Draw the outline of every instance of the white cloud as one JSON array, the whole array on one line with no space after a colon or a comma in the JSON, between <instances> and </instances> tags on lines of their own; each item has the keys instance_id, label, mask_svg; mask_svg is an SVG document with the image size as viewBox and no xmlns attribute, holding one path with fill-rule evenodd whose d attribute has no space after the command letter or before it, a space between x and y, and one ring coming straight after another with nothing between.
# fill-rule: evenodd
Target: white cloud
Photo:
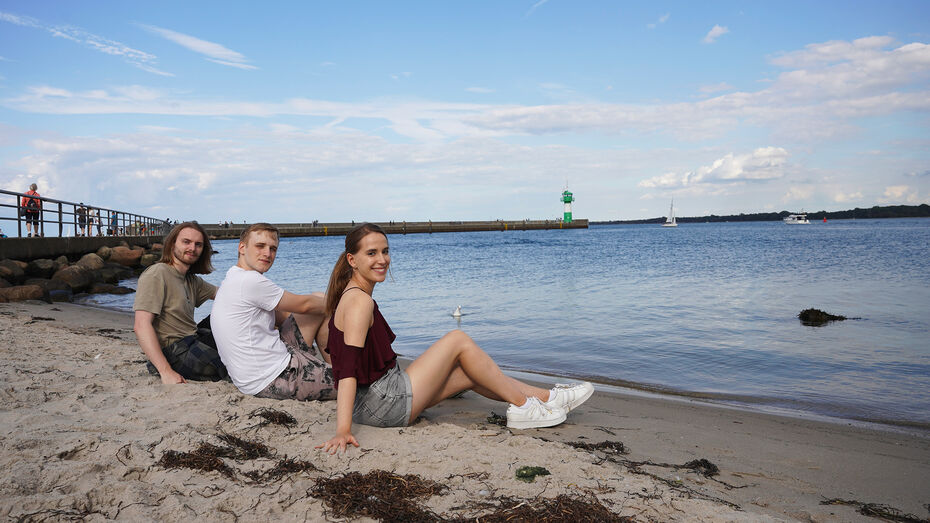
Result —
<instances>
[{"instance_id":1,"label":"white cloud","mask_svg":"<svg viewBox=\"0 0 930 523\"><path fill-rule=\"evenodd\" d=\"M779 147L763 147L746 154L740 155L728 154L716 160L710 165L700 167L696 170L683 173L666 173L639 182L638 187L650 189L654 188L663 189L685 187L703 184L729 184L760 180L768 180L780 178L785 175L784 169L787 163L788 152L784 149Z\"/></svg>"},{"instance_id":2,"label":"white cloud","mask_svg":"<svg viewBox=\"0 0 930 523\"><path fill-rule=\"evenodd\" d=\"M908 185L886 186L883 195L879 200L880 203L893 204L915 204L920 202L920 198L916 189Z\"/></svg>"},{"instance_id":3,"label":"white cloud","mask_svg":"<svg viewBox=\"0 0 930 523\"><path fill-rule=\"evenodd\" d=\"M845 203L855 201L859 201L863 200L863 193L860 191L849 193L844 193L840 192L833 195L833 201L839 203Z\"/></svg>"},{"instance_id":4,"label":"white cloud","mask_svg":"<svg viewBox=\"0 0 930 523\"><path fill-rule=\"evenodd\" d=\"M705 36L702 41L703 43L708 44L714 43L716 39L725 34L729 33L729 29L726 27L718 25L714 25L714 26Z\"/></svg>"},{"instance_id":5,"label":"white cloud","mask_svg":"<svg viewBox=\"0 0 930 523\"><path fill-rule=\"evenodd\" d=\"M725 82L720 82L720 83L709 85L704 85L699 87L699 91L703 94L710 94L723 91L728 91L733 89L733 86Z\"/></svg>"},{"instance_id":6,"label":"white cloud","mask_svg":"<svg viewBox=\"0 0 930 523\"><path fill-rule=\"evenodd\" d=\"M658 25L663 24L670 18L670 13L667 13L661 16L660 16L657 22L647 24L648 29L653 29L657 27Z\"/></svg>"},{"instance_id":7,"label":"white cloud","mask_svg":"<svg viewBox=\"0 0 930 523\"><path fill-rule=\"evenodd\" d=\"M525 13L524 17L528 17L532 15L535 11L535 10L543 5L549 1L550 0L538 0L537 2L533 4L529 10Z\"/></svg>"},{"instance_id":8,"label":"white cloud","mask_svg":"<svg viewBox=\"0 0 930 523\"><path fill-rule=\"evenodd\" d=\"M193 36L160 27L147 25L140 25L145 29L194 52L205 56L207 60L219 64L249 70L258 69L253 65L249 65L246 57L240 53L229 49L220 44L200 39Z\"/></svg>"},{"instance_id":9,"label":"white cloud","mask_svg":"<svg viewBox=\"0 0 930 523\"><path fill-rule=\"evenodd\" d=\"M629 135L665 135L692 142L720 137L748 126L770 133L769 139L774 142L806 145L856 134L863 118L930 111L930 90L926 81L930 74L930 46L918 42L892 47L886 37L871 37L850 42L818 44L772 59L773 63L808 67L786 71L770 85L755 92L735 91L692 102L666 103L608 103L596 101L561 103L532 106L448 103L432 101L395 101L387 99L349 103L297 98L283 101L261 101L198 99L189 94L152 90L146 95L142 87L108 89L78 92L51 86L34 86L0 101L0 106L19 111L49 114L144 114L233 117L244 116L306 115L323 117L341 123L353 118L382 119L399 125L395 128L434 140L439 132L446 139L474 136L543 135L572 132ZM561 100L574 100L580 96L564 84L544 83L539 86L546 95ZM701 88L705 92L730 87L725 82Z\"/></svg>"},{"instance_id":10,"label":"white cloud","mask_svg":"<svg viewBox=\"0 0 930 523\"><path fill-rule=\"evenodd\" d=\"M810 186L790 186L782 199L783 203L796 202L804 201L810 199L814 193L814 188Z\"/></svg>"},{"instance_id":11,"label":"white cloud","mask_svg":"<svg viewBox=\"0 0 930 523\"><path fill-rule=\"evenodd\" d=\"M0 20L17 25L46 31L54 37L61 38L83 45L102 53L123 58L126 62L145 71L164 76L173 76L172 74L158 69L153 65L157 62L156 55L135 49L118 42L85 31L77 27L48 25L35 18L15 15L10 13L0 11Z\"/></svg>"}]
</instances>

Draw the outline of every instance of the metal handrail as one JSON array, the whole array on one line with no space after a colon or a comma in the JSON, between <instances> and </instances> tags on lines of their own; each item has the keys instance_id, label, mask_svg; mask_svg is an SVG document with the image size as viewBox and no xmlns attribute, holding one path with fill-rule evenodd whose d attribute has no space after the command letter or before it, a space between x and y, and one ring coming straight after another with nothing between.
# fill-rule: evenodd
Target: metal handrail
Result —
<instances>
[{"instance_id":1,"label":"metal handrail","mask_svg":"<svg viewBox=\"0 0 930 523\"><path fill-rule=\"evenodd\" d=\"M46 236L46 224L54 231L54 224L57 224L57 233L51 236L66 237L66 226L73 228L73 236L95 236L93 228L96 228L96 236L103 236L104 231L107 236L134 236L163 235L167 233L169 226L168 221L128 212L22 193L0 189L0 223L17 222L17 236L23 237L23 228L26 218L20 211L22 198L34 198L41 202L38 223L38 236ZM97 215L92 217L78 212L80 207L90 210L98 210ZM13 218L7 215L6 209L12 209ZM48 214L56 215L57 219L47 219ZM12 197L12 203L8 203L7 196ZM46 203L51 204L52 209L47 208Z\"/></svg>"}]
</instances>

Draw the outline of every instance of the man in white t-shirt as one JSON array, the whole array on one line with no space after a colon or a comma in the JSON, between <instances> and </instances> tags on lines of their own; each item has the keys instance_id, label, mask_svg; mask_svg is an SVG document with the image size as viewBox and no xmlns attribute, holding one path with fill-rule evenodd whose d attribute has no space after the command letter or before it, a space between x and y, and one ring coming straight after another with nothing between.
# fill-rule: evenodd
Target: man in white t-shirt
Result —
<instances>
[{"instance_id":1,"label":"man in white t-shirt","mask_svg":"<svg viewBox=\"0 0 930 523\"><path fill-rule=\"evenodd\" d=\"M250 225L240 236L237 264L230 268L216 295L211 315L211 326L220 356L233 382L242 393L264 398L309 400L335 399L336 395L329 355L324 351L328 334L325 319L323 293L297 295L286 291L263 275L271 268L276 256L279 240L278 230L267 222ZM315 339L318 348L312 347Z\"/></svg>"}]
</instances>

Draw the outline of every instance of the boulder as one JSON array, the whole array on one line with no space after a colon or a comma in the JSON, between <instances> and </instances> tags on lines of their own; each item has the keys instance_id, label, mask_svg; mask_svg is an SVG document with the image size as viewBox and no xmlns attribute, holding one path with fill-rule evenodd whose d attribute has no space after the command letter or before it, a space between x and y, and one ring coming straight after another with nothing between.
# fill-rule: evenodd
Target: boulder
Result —
<instances>
[{"instance_id":1,"label":"boulder","mask_svg":"<svg viewBox=\"0 0 930 523\"><path fill-rule=\"evenodd\" d=\"M95 270L100 269L104 267L104 262L101 257L94 253L88 253L83 256L75 265L85 268L89 270Z\"/></svg>"},{"instance_id":2,"label":"boulder","mask_svg":"<svg viewBox=\"0 0 930 523\"><path fill-rule=\"evenodd\" d=\"M55 261L48 259L38 259L30 261L28 264L25 271L28 276L47 279L51 277L60 267L57 267Z\"/></svg>"},{"instance_id":3,"label":"boulder","mask_svg":"<svg viewBox=\"0 0 930 523\"><path fill-rule=\"evenodd\" d=\"M48 292L51 301L56 302L71 302L73 293L71 287L66 282L59 280L36 278L25 280L24 285L38 285Z\"/></svg>"},{"instance_id":4,"label":"boulder","mask_svg":"<svg viewBox=\"0 0 930 523\"><path fill-rule=\"evenodd\" d=\"M0 277L14 284L22 281L25 277L25 272L23 267L22 267L14 260L5 259L0 261Z\"/></svg>"},{"instance_id":5,"label":"boulder","mask_svg":"<svg viewBox=\"0 0 930 523\"><path fill-rule=\"evenodd\" d=\"M96 252L96 253L101 259L105 261L108 260L111 254L111 248L107 246L101 246Z\"/></svg>"},{"instance_id":6,"label":"boulder","mask_svg":"<svg viewBox=\"0 0 930 523\"><path fill-rule=\"evenodd\" d=\"M142 249L129 249L128 247L118 246L111 249L111 254L108 261L117 263L129 267L133 267L137 266L144 252Z\"/></svg>"},{"instance_id":7,"label":"boulder","mask_svg":"<svg viewBox=\"0 0 930 523\"><path fill-rule=\"evenodd\" d=\"M6 280L2 278L0 278L0 288L4 288L12 286L13 285Z\"/></svg>"},{"instance_id":8,"label":"boulder","mask_svg":"<svg viewBox=\"0 0 930 523\"><path fill-rule=\"evenodd\" d=\"M88 292L92 294L108 293L109 294L127 294L135 292L133 289L107 283L94 283Z\"/></svg>"},{"instance_id":9,"label":"boulder","mask_svg":"<svg viewBox=\"0 0 930 523\"><path fill-rule=\"evenodd\" d=\"M125 266L114 263L107 263L104 267L94 272L96 281L99 281L114 284L118 283L120 280L132 278L134 274L133 270Z\"/></svg>"},{"instance_id":10,"label":"boulder","mask_svg":"<svg viewBox=\"0 0 930 523\"><path fill-rule=\"evenodd\" d=\"M74 293L82 292L89 288L94 282L92 272L82 267L74 266L68 266L58 271L53 275L52 279L62 281L68 284Z\"/></svg>"},{"instance_id":11,"label":"boulder","mask_svg":"<svg viewBox=\"0 0 930 523\"><path fill-rule=\"evenodd\" d=\"M56 271L69 265L70 263L67 257L63 255L55 259L54 261L56 265Z\"/></svg>"},{"instance_id":12,"label":"boulder","mask_svg":"<svg viewBox=\"0 0 930 523\"><path fill-rule=\"evenodd\" d=\"M129 248L129 244L124 240L120 240L122 241L119 241L118 246Z\"/></svg>"},{"instance_id":13,"label":"boulder","mask_svg":"<svg viewBox=\"0 0 930 523\"><path fill-rule=\"evenodd\" d=\"M148 267L156 263L160 260L161 256L157 254L144 254L140 259L140 265L143 267Z\"/></svg>"},{"instance_id":14,"label":"boulder","mask_svg":"<svg viewBox=\"0 0 930 523\"><path fill-rule=\"evenodd\" d=\"M20 286L14 286L0 289L0 301L8 301L41 300L51 303L48 292L38 285L22 285Z\"/></svg>"},{"instance_id":15,"label":"boulder","mask_svg":"<svg viewBox=\"0 0 930 523\"><path fill-rule=\"evenodd\" d=\"M153 243L151 247L151 251L162 251L163 249L163 244L159 243Z\"/></svg>"},{"instance_id":16,"label":"boulder","mask_svg":"<svg viewBox=\"0 0 930 523\"><path fill-rule=\"evenodd\" d=\"M29 263L21 261L13 259L9 259L8 261L17 266L22 270L25 271Z\"/></svg>"}]
</instances>

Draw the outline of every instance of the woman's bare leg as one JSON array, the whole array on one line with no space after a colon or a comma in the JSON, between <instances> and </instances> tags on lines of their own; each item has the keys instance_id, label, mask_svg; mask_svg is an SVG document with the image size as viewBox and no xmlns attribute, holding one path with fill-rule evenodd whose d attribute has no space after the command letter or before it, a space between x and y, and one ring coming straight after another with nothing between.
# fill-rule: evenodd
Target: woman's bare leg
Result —
<instances>
[{"instance_id":1,"label":"woman's bare leg","mask_svg":"<svg viewBox=\"0 0 930 523\"><path fill-rule=\"evenodd\" d=\"M548 398L548 391L522 383L504 374L488 355L468 336L464 332L457 330L449 333L435 343L423 354L408 366L406 370L411 380L413 395L411 420L426 408L457 392L468 389L472 389L486 397L522 406L527 396L535 396L546 402Z\"/></svg>"}]
</instances>

